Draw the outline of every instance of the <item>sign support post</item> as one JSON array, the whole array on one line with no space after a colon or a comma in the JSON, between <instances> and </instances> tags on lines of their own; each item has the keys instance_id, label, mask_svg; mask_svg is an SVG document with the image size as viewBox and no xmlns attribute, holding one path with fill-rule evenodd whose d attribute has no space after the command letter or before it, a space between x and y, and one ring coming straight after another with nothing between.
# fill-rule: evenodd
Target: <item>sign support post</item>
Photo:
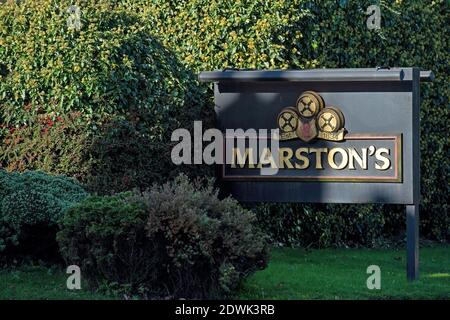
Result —
<instances>
[{"instance_id":1,"label":"sign support post","mask_svg":"<svg viewBox=\"0 0 450 320\"><path fill-rule=\"evenodd\" d=\"M430 72L420 72L418 68L412 68L412 87L413 96L412 115L412 158L413 180L413 203L406 205L407 253L407 277L408 281L419 280L419 226L420 220L419 214L420 192L420 148L419 144L420 140L420 80L429 81L433 78Z\"/></svg>"},{"instance_id":2,"label":"sign support post","mask_svg":"<svg viewBox=\"0 0 450 320\"><path fill-rule=\"evenodd\" d=\"M409 281L418 280L419 276L419 204L413 205L407 205L406 208L407 240L407 278Z\"/></svg>"}]
</instances>

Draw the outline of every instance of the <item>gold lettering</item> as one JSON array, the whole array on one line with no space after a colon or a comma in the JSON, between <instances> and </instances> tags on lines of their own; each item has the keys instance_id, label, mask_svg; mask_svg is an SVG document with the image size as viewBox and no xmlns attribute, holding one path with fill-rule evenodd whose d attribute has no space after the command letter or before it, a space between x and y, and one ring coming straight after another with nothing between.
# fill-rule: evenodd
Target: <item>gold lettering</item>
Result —
<instances>
[{"instance_id":1,"label":"gold lettering","mask_svg":"<svg viewBox=\"0 0 450 320\"><path fill-rule=\"evenodd\" d=\"M309 154L310 153L316 153L316 163L315 168L318 169L323 169L322 162L322 153L325 153L329 150L326 148L310 148Z\"/></svg>"},{"instance_id":2,"label":"gold lettering","mask_svg":"<svg viewBox=\"0 0 450 320\"><path fill-rule=\"evenodd\" d=\"M308 168L310 163L309 158L301 154L304 153L308 153L308 148L298 148L295 153L295 155L298 160L302 162L302 164L296 163L295 164L295 168L298 169L306 169Z\"/></svg>"},{"instance_id":3,"label":"gold lettering","mask_svg":"<svg viewBox=\"0 0 450 320\"><path fill-rule=\"evenodd\" d=\"M354 162L356 161L358 164L363 170L367 170L367 148L362 148L362 156L360 156L358 152L353 148L348 148L349 160L349 169L354 170L355 170Z\"/></svg>"},{"instance_id":4,"label":"gold lettering","mask_svg":"<svg viewBox=\"0 0 450 320\"><path fill-rule=\"evenodd\" d=\"M287 168L292 169L293 167L292 162L291 164L290 160L293 156L293 152L291 148L280 148L279 150L280 168L285 168L285 164Z\"/></svg>"},{"instance_id":5,"label":"gold lettering","mask_svg":"<svg viewBox=\"0 0 450 320\"><path fill-rule=\"evenodd\" d=\"M260 160L257 166L258 168L262 168L263 165L270 164L271 169L272 168L276 168L276 164L269 148L263 148L262 154L261 155Z\"/></svg>"},{"instance_id":6,"label":"gold lettering","mask_svg":"<svg viewBox=\"0 0 450 320\"><path fill-rule=\"evenodd\" d=\"M242 168L244 167L248 158L249 168L255 168L255 163L253 157L253 149L251 148L247 148L246 147L244 156L242 156L242 155L239 148L233 148L232 151L232 161L231 166L232 168L236 168L236 163Z\"/></svg>"},{"instance_id":7,"label":"gold lettering","mask_svg":"<svg viewBox=\"0 0 450 320\"><path fill-rule=\"evenodd\" d=\"M344 169L347 166L348 162L348 156L346 151L342 148L332 148L328 154L328 162L331 168L338 170ZM338 165L336 164L334 160L336 153L340 153L342 158L341 163Z\"/></svg>"},{"instance_id":8,"label":"gold lettering","mask_svg":"<svg viewBox=\"0 0 450 320\"><path fill-rule=\"evenodd\" d=\"M375 155L376 159L382 162L384 164L380 165L377 163L375 163L375 168L378 170L385 170L389 169L390 165L390 159L387 157L382 155L382 154L386 154L388 155L390 154L390 150L386 148L381 148L376 150Z\"/></svg>"},{"instance_id":9,"label":"gold lettering","mask_svg":"<svg viewBox=\"0 0 450 320\"><path fill-rule=\"evenodd\" d=\"M322 157L325 153L329 165L331 169L338 170L346 169L355 170L359 169L368 170L368 158L370 149L366 148L360 148L361 152L354 147L344 148L309 148L303 147L295 149L295 159L293 149L289 147L284 147L279 149L279 169L296 169L303 170L309 168L311 162L310 155L315 154L315 169L324 169ZM251 169L269 166L272 168L277 168L276 162L270 148L262 148L259 160L253 148L246 148L244 154L242 148L232 148L231 168L242 168L246 167ZM375 169L380 170L387 170L391 168L390 149L386 148L375 149ZM340 154L340 159L336 162L336 154Z\"/></svg>"}]
</instances>

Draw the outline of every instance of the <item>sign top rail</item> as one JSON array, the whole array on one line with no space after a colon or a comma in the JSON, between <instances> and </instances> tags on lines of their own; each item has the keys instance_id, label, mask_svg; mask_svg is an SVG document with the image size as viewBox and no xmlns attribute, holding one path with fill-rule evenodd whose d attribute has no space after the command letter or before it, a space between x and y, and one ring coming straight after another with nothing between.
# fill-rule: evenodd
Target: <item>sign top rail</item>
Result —
<instances>
[{"instance_id":1,"label":"sign top rail","mask_svg":"<svg viewBox=\"0 0 450 320\"><path fill-rule=\"evenodd\" d=\"M200 82L261 82L266 81L309 82L361 82L384 81L413 81L413 68L363 68L341 69L320 69L298 70L260 70L238 69L227 69L222 70L210 71L204 71L199 73L198 78ZM435 75L430 71L420 71L420 81L433 81Z\"/></svg>"}]
</instances>

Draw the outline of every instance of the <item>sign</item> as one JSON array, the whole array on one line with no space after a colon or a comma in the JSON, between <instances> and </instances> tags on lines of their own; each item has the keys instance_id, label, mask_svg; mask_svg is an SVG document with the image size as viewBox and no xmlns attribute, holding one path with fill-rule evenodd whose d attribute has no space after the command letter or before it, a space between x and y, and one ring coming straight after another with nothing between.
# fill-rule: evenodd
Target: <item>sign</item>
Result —
<instances>
[{"instance_id":1,"label":"sign","mask_svg":"<svg viewBox=\"0 0 450 320\"><path fill-rule=\"evenodd\" d=\"M227 130L255 131L279 129L279 153L275 156L273 149L242 150L224 149L225 157L234 158L251 154L254 159L246 159L247 163L242 166L238 163L226 162L219 170L223 186L236 199L246 202L305 202L328 203L386 203L412 205L419 201L419 87L421 72L416 68L400 68L396 69L331 69L272 71L223 71L201 72L200 81L214 81L214 95L217 126L223 133L226 141L233 138L236 142L243 137L226 135ZM260 167L273 167L271 163L258 166L262 156L266 157L270 151L278 170L272 175L260 175ZM250 164L250 160L254 161L255 168ZM257 139L262 140L263 136L259 134ZM247 148L250 142L246 139Z\"/></svg>"}]
</instances>

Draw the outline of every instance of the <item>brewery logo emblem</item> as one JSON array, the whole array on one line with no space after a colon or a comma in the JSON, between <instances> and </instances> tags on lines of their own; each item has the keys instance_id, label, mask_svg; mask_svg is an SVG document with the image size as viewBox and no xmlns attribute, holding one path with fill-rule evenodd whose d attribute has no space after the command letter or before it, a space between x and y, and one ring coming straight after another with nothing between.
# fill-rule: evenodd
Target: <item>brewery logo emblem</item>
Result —
<instances>
[{"instance_id":1,"label":"brewery logo emblem","mask_svg":"<svg viewBox=\"0 0 450 320\"><path fill-rule=\"evenodd\" d=\"M288 140L298 138L305 142L312 141L314 138L333 141L340 141L344 140L345 130L345 119L341 110L334 106L326 106L323 98L315 92L311 91L306 91L299 96L295 107L287 107L282 110L278 117L278 126L280 130L280 140Z\"/></svg>"}]
</instances>

